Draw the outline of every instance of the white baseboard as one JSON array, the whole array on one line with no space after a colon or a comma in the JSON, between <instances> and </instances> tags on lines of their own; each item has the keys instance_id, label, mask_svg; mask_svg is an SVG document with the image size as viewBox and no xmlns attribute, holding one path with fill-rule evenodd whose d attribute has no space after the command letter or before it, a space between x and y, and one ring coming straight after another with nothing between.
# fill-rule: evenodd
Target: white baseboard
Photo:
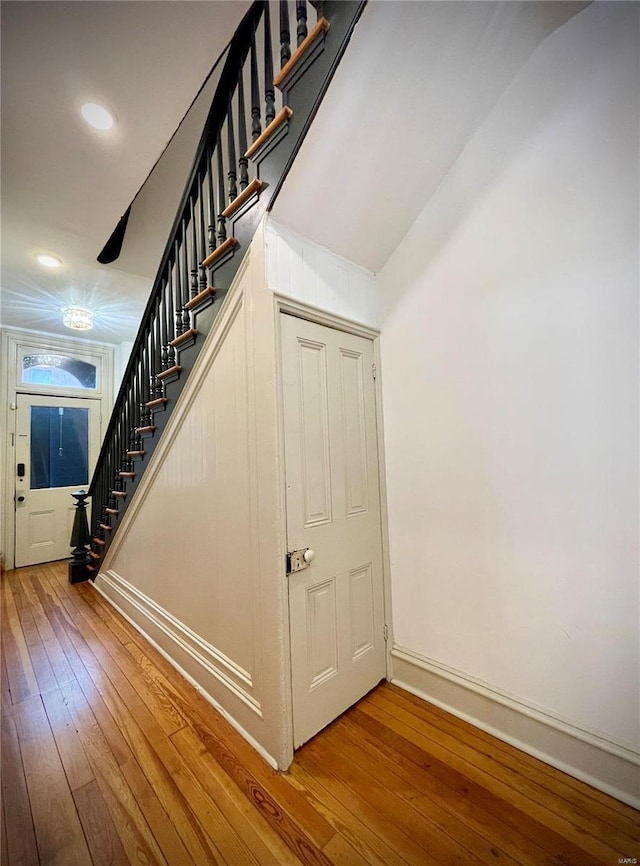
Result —
<instances>
[{"instance_id":1,"label":"white baseboard","mask_svg":"<svg viewBox=\"0 0 640 866\"><path fill-rule=\"evenodd\" d=\"M392 683L441 708L533 756L636 808L640 808L640 752L593 731L589 731L519 698L515 698L468 675L395 644L392 650Z\"/></svg>"},{"instance_id":2,"label":"white baseboard","mask_svg":"<svg viewBox=\"0 0 640 866\"><path fill-rule=\"evenodd\" d=\"M221 654L167 612L114 572L110 571L100 573L91 585L179 672L272 767L278 768L277 761L214 696L211 692L222 686L262 719L262 711L258 701L235 683L217 663Z\"/></svg>"}]
</instances>

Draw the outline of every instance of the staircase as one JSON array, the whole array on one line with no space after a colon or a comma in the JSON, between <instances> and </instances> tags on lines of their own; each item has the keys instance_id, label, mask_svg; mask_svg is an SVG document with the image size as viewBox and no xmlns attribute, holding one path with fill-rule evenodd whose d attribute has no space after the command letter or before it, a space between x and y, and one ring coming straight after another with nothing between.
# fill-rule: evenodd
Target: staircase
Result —
<instances>
[{"instance_id":1,"label":"staircase","mask_svg":"<svg viewBox=\"0 0 640 866\"><path fill-rule=\"evenodd\" d=\"M74 582L95 577L145 470L264 213L270 208L295 158L365 4L365 0L330 0L323 2L256 0L244 17L227 48L221 75L124 376L108 425L89 490L92 501L91 547L84 558L75 551ZM274 75L274 57L280 69Z\"/></svg>"}]
</instances>

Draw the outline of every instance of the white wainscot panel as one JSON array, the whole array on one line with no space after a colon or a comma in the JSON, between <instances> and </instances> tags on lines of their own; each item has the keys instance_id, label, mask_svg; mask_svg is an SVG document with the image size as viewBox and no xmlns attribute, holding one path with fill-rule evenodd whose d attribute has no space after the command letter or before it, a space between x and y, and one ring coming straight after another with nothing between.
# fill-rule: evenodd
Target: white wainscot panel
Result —
<instances>
[{"instance_id":1,"label":"white wainscot panel","mask_svg":"<svg viewBox=\"0 0 640 866\"><path fill-rule=\"evenodd\" d=\"M266 228L266 251L267 285L271 290L343 317L372 326L377 325L376 279L374 274L280 225L270 218Z\"/></svg>"}]
</instances>

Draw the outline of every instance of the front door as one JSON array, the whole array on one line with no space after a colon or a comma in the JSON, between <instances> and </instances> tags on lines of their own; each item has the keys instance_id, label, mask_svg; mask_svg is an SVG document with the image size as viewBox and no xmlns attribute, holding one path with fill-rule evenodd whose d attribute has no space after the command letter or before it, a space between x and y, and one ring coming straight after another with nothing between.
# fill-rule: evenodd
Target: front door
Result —
<instances>
[{"instance_id":1,"label":"front door","mask_svg":"<svg viewBox=\"0 0 640 866\"><path fill-rule=\"evenodd\" d=\"M296 749L374 687L385 675L384 611L379 484L372 341L287 315L281 315L282 344L288 551L310 549L314 556L308 568L289 574L289 591L294 734Z\"/></svg>"},{"instance_id":2,"label":"front door","mask_svg":"<svg viewBox=\"0 0 640 866\"><path fill-rule=\"evenodd\" d=\"M98 454L100 435L100 404L99 400L39 396L18 394L16 419L15 512L15 563L18 567L70 557L70 538L75 508L70 492L87 487Z\"/></svg>"}]
</instances>

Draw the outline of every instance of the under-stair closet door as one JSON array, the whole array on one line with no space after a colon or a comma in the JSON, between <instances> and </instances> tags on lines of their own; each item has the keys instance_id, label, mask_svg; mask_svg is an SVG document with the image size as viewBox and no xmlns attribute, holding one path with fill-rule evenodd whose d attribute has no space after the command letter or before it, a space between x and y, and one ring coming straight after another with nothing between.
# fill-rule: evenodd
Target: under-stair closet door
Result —
<instances>
[{"instance_id":1,"label":"under-stair closet door","mask_svg":"<svg viewBox=\"0 0 640 866\"><path fill-rule=\"evenodd\" d=\"M285 314L281 318L283 377L288 551L308 551L309 565L289 575L289 591L294 734L294 747L300 746L374 687L385 675L384 610L379 482L372 341Z\"/></svg>"}]
</instances>

